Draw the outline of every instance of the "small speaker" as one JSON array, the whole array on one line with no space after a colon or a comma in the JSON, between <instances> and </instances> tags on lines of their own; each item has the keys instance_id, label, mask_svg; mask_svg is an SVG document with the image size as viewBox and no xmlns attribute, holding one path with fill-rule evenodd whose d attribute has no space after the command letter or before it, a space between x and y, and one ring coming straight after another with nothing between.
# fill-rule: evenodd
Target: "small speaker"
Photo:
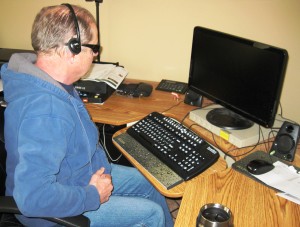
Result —
<instances>
[{"instance_id":1,"label":"small speaker","mask_svg":"<svg viewBox=\"0 0 300 227\"><path fill-rule=\"evenodd\" d=\"M285 121L282 125L272 145L270 152L270 154L275 156L281 159L291 162L294 160L296 150L299 138L299 125L295 124Z\"/></svg>"},{"instance_id":2,"label":"small speaker","mask_svg":"<svg viewBox=\"0 0 300 227\"><path fill-rule=\"evenodd\" d=\"M202 98L203 100L202 96L196 93L191 90L188 90L185 95L184 103L185 103L189 105L201 107L202 105Z\"/></svg>"}]
</instances>

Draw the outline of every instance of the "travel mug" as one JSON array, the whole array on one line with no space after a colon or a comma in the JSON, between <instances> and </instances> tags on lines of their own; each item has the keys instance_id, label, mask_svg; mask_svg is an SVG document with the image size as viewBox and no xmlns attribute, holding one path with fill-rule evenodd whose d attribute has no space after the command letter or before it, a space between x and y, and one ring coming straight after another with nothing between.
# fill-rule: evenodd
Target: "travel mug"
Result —
<instances>
[{"instance_id":1,"label":"travel mug","mask_svg":"<svg viewBox=\"0 0 300 227\"><path fill-rule=\"evenodd\" d=\"M229 208L221 204L215 203L210 203L201 207L199 214L197 218L196 227L233 227L232 214Z\"/></svg>"}]
</instances>

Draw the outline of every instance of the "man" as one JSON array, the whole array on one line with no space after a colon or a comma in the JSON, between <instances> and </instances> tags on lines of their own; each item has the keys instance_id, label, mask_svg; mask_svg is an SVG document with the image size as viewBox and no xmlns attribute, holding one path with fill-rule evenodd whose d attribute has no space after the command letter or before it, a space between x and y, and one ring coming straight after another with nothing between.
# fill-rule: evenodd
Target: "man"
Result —
<instances>
[{"instance_id":1,"label":"man","mask_svg":"<svg viewBox=\"0 0 300 227\"><path fill-rule=\"evenodd\" d=\"M86 10L78 6L65 4L43 8L36 17L32 29L32 45L37 54L14 54L8 63L1 68L5 99L8 104L5 113L5 138L7 153L7 168L6 195L12 195L23 215L16 216L26 226L53 226L56 224L37 218L46 216L63 217L83 214L89 218L92 226L172 226L173 222L164 197L157 192L153 187L136 169L109 163L103 150L98 141L98 131L74 88L72 84L83 76L89 69L95 56L99 53L96 23L92 15Z\"/></svg>"}]
</instances>

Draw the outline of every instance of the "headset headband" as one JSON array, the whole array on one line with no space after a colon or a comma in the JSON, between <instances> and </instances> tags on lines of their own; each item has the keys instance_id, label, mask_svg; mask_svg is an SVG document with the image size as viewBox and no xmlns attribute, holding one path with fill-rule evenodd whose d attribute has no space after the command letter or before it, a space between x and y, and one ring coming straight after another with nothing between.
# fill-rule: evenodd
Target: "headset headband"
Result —
<instances>
[{"instance_id":1,"label":"headset headband","mask_svg":"<svg viewBox=\"0 0 300 227\"><path fill-rule=\"evenodd\" d=\"M67 6L70 12L70 13L74 19L74 21L77 37L75 38L71 38L67 44L71 52L75 54L79 54L81 51L81 42L79 26L77 18L75 12L73 8L70 4L66 3L65 3L61 5L63 5Z\"/></svg>"}]
</instances>

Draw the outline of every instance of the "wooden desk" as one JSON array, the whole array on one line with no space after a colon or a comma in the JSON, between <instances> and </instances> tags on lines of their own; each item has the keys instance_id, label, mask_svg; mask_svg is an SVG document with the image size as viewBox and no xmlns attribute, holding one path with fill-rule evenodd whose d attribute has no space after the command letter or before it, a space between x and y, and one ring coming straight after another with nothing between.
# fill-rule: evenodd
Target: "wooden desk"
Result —
<instances>
[{"instance_id":1,"label":"wooden desk","mask_svg":"<svg viewBox=\"0 0 300 227\"><path fill-rule=\"evenodd\" d=\"M233 213L235 227L236 226L300 226L300 206L275 195L275 191L229 168L225 170L225 163L223 159L202 174L195 178L182 184L177 186L170 190L166 190L149 174L124 151L119 148L124 154L152 183L163 194L170 197L183 197L175 225L177 227L195 226L196 220L200 207L205 204L210 202L221 203L229 207ZM138 98L132 98L124 97L113 94L103 105L91 104L87 104L87 108L95 122L116 125L122 125L139 120L153 111L163 112L170 116L182 120L189 111L196 108L183 103L184 95L179 95L179 100L175 100L170 93L155 90L158 82L149 82L153 85L154 89L150 97ZM240 149L236 149L236 147L218 136L214 135L210 132L200 126L194 125L194 122L186 118L183 123L192 129L206 140L222 150L236 156L246 154L252 151L261 150L266 151L272 145L272 139L268 143L257 146L253 149L252 147ZM293 165L300 166L300 150L298 145L298 147ZM126 80L126 82L136 83L141 81L131 80ZM240 156L235 159L237 160L245 156ZM207 99L204 104L208 104Z\"/></svg>"},{"instance_id":2,"label":"wooden desk","mask_svg":"<svg viewBox=\"0 0 300 227\"><path fill-rule=\"evenodd\" d=\"M235 227L246 226L244 227L288 226L293 227L300 226L300 206L294 203L275 195L275 191L253 180L230 168L225 171L206 176L205 178L198 178L194 181L186 185L186 188L181 203L179 212L175 223L175 227L179 227L196 226L196 219L200 209L204 204L211 203L220 203L228 207L232 211L233 217L233 223Z\"/></svg>"}]
</instances>

